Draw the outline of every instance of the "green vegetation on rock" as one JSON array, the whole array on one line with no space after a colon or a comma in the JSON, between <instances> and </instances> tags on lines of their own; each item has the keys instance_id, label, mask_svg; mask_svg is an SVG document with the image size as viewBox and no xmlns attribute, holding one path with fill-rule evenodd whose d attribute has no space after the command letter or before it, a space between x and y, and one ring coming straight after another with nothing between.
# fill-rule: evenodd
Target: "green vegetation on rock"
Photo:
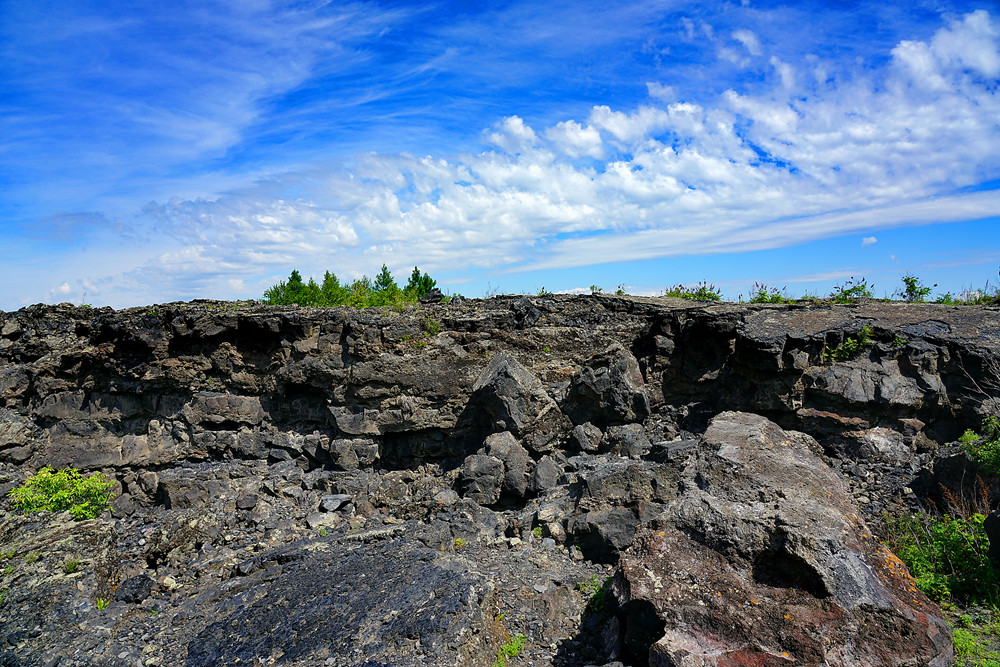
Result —
<instances>
[{"instance_id":1,"label":"green vegetation on rock","mask_svg":"<svg viewBox=\"0 0 1000 667\"><path fill-rule=\"evenodd\" d=\"M112 490L115 485L114 481L109 481L103 473L96 473L84 478L78 470L71 468L59 470L44 466L38 473L27 479L21 486L14 489L8 493L14 506L26 512L49 511L68 511L78 520L91 519L97 516L109 506L110 500L115 497Z\"/></svg>"},{"instance_id":2,"label":"green vegetation on rock","mask_svg":"<svg viewBox=\"0 0 1000 667\"><path fill-rule=\"evenodd\" d=\"M873 331L869 326L864 325L858 333L847 337L841 345L834 349L827 347L824 351L824 357L831 361L842 361L852 359L858 356L863 349L874 342L872 337Z\"/></svg>"},{"instance_id":3,"label":"green vegetation on rock","mask_svg":"<svg viewBox=\"0 0 1000 667\"><path fill-rule=\"evenodd\" d=\"M721 301L722 297L721 290L717 288L714 284L710 284L705 281L701 281L693 287L677 284L665 290L663 296L693 300L698 300Z\"/></svg>"},{"instance_id":4,"label":"green vegetation on rock","mask_svg":"<svg viewBox=\"0 0 1000 667\"><path fill-rule=\"evenodd\" d=\"M306 283L297 270L293 270L288 281L281 281L264 292L263 301L269 305L293 305L317 307L351 306L360 308L376 306L394 307L400 309L416 303L436 286L436 281L415 267L405 288L398 287L387 266L383 264L379 274L374 282L366 276L349 283L341 283L335 274L329 271L325 272L322 284L318 284L311 278Z\"/></svg>"}]
</instances>

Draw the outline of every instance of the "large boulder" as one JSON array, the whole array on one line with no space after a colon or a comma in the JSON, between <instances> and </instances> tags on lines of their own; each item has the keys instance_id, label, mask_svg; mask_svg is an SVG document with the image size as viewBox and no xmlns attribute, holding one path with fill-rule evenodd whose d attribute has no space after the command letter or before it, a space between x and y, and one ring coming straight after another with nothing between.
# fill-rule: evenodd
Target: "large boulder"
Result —
<instances>
[{"instance_id":1,"label":"large boulder","mask_svg":"<svg viewBox=\"0 0 1000 667\"><path fill-rule=\"evenodd\" d=\"M498 458L484 454L475 454L466 458L459 472L455 482L456 490L462 497L469 498L481 505L493 505L499 501L504 483L505 473L503 462Z\"/></svg>"},{"instance_id":2,"label":"large boulder","mask_svg":"<svg viewBox=\"0 0 1000 667\"><path fill-rule=\"evenodd\" d=\"M501 488L501 492L516 497L522 497L525 493L528 481L529 466L531 459L528 453L508 431L488 436L484 444L486 454L499 459L503 462L504 474Z\"/></svg>"},{"instance_id":3,"label":"large boulder","mask_svg":"<svg viewBox=\"0 0 1000 667\"><path fill-rule=\"evenodd\" d=\"M636 358L622 344L614 343L601 353L592 357L582 369L572 377L570 388L562 405L563 410L572 420L575 425L589 422L602 427L609 424L641 422L649 415L650 405L645 383Z\"/></svg>"},{"instance_id":4,"label":"large boulder","mask_svg":"<svg viewBox=\"0 0 1000 667\"><path fill-rule=\"evenodd\" d=\"M633 545L622 558L612 590L618 605L623 654L634 662L659 666L772 665L948 665L954 659L950 631L936 605L919 592L904 565L871 534L840 478L803 444L763 417L727 411L712 420L699 451L683 472L683 492L658 519L639 528Z\"/></svg>"},{"instance_id":5,"label":"large boulder","mask_svg":"<svg viewBox=\"0 0 1000 667\"><path fill-rule=\"evenodd\" d=\"M502 352L491 360L474 385L468 408L490 417L492 429L500 431L509 431L522 440L527 447L537 453L550 452L561 441L565 439L572 426L546 391L540 380L508 353Z\"/></svg>"},{"instance_id":6,"label":"large boulder","mask_svg":"<svg viewBox=\"0 0 1000 667\"><path fill-rule=\"evenodd\" d=\"M495 622L496 595L495 586L460 557L424 548L419 542L399 540L346 547L336 543L318 542L304 549L297 544L273 554L259 568L281 573L271 585L252 588L247 593L225 597L218 593L204 605L206 616L214 621L189 641L185 666L252 664L261 656L281 656L280 664L311 665L333 664L358 667L375 665L468 667L490 663L503 641L502 626Z\"/></svg>"}]
</instances>

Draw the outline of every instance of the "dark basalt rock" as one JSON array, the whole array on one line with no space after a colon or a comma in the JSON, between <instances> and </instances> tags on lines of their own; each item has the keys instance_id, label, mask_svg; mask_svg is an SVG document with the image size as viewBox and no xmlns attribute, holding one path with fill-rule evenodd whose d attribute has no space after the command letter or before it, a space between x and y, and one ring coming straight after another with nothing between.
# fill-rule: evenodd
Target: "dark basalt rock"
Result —
<instances>
[{"instance_id":1,"label":"dark basalt rock","mask_svg":"<svg viewBox=\"0 0 1000 667\"><path fill-rule=\"evenodd\" d=\"M492 664L503 632L528 636L526 661L535 664L776 664L838 664L942 664L949 636L932 604L912 593L906 571L869 536L868 519L940 498L940 485L965 494L1000 485L949 444L990 410L976 387L987 387L1000 339L1000 309L892 303L757 305L695 303L663 298L552 295L441 302L402 312L264 306L205 301L123 310L36 306L0 315L0 548L15 567L0 571L0 634L9 648L1 659L26 665L215 664L274 660L275 664ZM120 493L110 513L91 521L13 512L5 493L44 464L108 473ZM855 358L833 362L826 355L866 324L874 340ZM588 593L620 564L604 615L586 612ZM62 574L68 560L80 560L80 571Z\"/></svg>"},{"instance_id":2,"label":"dark basalt rock","mask_svg":"<svg viewBox=\"0 0 1000 667\"><path fill-rule=\"evenodd\" d=\"M275 555L282 573L266 590L251 587L246 594L215 604L210 617L216 619L188 644L186 664L191 667L245 662L251 664L261 656L276 657L286 664L332 664L348 666L388 664L405 666L431 664L461 667L485 664L494 658L503 639L498 627L490 623L495 613L495 590L463 559L433 551L409 541L398 540L346 549L335 543L323 543L304 553L288 550Z\"/></svg>"},{"instance_id":3,"label":"dark basalt rock","mask_svg":"<svg viewBox=\"0 0 1000 667\"><path fill-rule=\"evenodd\" d=\"M643 378L637 361L633 355L620 344L614 344L600 354L588 359L587 364L571 381L569 392L562 406L564 410L576 424L591 422L602 425L642 421L649 415L650 405Z\"/></svg>"}]
</instances>

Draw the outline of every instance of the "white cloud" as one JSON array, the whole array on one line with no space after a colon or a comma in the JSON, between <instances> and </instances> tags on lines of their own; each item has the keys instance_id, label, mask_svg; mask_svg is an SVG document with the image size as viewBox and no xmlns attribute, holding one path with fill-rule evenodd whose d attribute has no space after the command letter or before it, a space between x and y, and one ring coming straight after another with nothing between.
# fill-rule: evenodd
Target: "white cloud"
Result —
<instances>
[{"instance_id":1,"label":"white cloud","mask_svg":"<svg viewBox=\"0 0 1000 667\"><path fill-rule=\"evenodd\" d=\"M762 52L758 36L752 31L743 29L732 32L732 38L741 43L752 56L760 56Z\"/></svg>"},{"instance_id":2,"label":"white cloud","mask_svg":"<svg viewBox=\"0 0 1000 667\"><path fill-rule=\"evenodd\" d=\"M778 57L772 56L769 61L778 73L781 79L783 87L787 90L789 90L793 88L795 84L795 69L790 65L781 61Z\"/></svg>"},{"instance_id":3,"label":"white cloud","mask_svg":"<svg viewBox=\"0 0 1000 667\"><path fill-rule=\"evenodd\" d=\"M50 300L63 297L72 293L73 291L69 284L67 282L63 282L62 284L55 287L50 290L47 295L47 299Z\"/></svg>"},{"instance_id":4,"label":"white cloud","mask_svg":"<svg viewBox=\"0 0 1000 667\"><path fill-rule=\"evenodd\" d=\"M494 126L494 131L484 133L486 141L499 147L511 154L518 153L529 149L537 143L537 137L533 129L526 125L517 115L505 118Z\"/></svg>"},{"instance_id":5,"label":"white cloud","mask_svg":"<svg viewBox=\"0 0 1000 667\"><path fill-rule=\"evenodd\" d=\"M558 150L574 158L586 155L598 159L603 158L605 154L599 131L593 126L583 126L572 120L560 122L555 126L546 130L545 136Z\"/></svg>"},{"instance_id":6,"label":"white cloud","mask_svg":"<svg viewBox=\"0 0 1000 667\"><path fill-rule=\"evenodd\" d=\"M647 91L649 96L660 100L664 102L672 102L676 98L676 94L672 86L660 84L659 82L646 82Z\"/></svg>"},{"instance_id":7,"label":"white cloud","mask_svg":"<svg viewBox=\"0 0 1000 667\"><path fill-rule=\"evenodd\" d=\"M878 242L877 238L873 236L869 237L863 237L861 245L863 247L867 247L873 245Z\"/></svg>"},{"instance_id":8,"label":"white cloud","mask_svg":"<svg viewBox=\"0 0 1000 667\"><path fill-rule=\"evenodd\" d=\"M224 196L152 202L142 211L172 243L129 277L140 284L168 284L181 293L211 286L235 292L295 265L306 275L330 268L343 278L371 271L385 260L398 275L416 265L431 272L462 272L475 267L503 271L580 266L608 261L773 248L836 235L863 233L892 227L986 218L1000 210L1000 190L955 194L958 189L1000 177L1000 105L994 64L1000 50L1000 32L994 19L978 11L940 29L929 42L902 42L892 51L893 63L877 74L800 84L793 98L787 90L795 85L793 65L771 60L783 83L761 94L728 90L716 105L650 104L631 111L596 105L585 120L565 119L537 132L518 116L510 115L483 133L495 150L450 157L362 154L342 170L317 167L272 177ZM573 160L585 156L603 162L580 165ZM747 51L761 47L744 34ZM689 23L691 35L705 28Z\"/></svg>"},{"instance_id":9,"label":"white cloud","mask_svg":"<svg viewBox=\"0 0 1000 667\"><path fill-rule=\"evenodd\" d=\"M669 125L669 115L661 109L645 106L640 107L637 111L631 114L611 110L609 106L595 106L591 112L589 120L593 126L608 132L620 141L631 143L639 140Z\"/></svg>"}]
</instances>

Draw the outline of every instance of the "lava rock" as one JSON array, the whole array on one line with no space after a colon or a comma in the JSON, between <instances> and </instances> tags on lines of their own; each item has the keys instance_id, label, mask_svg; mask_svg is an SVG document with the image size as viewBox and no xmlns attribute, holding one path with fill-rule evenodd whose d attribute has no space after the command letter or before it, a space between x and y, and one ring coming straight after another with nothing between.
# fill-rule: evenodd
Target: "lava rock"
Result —
<instances>
[{"instance_id":1,"label":"lava rock","mask_svg":"<svg viewBox=\"0 0 1000 667\"><path fill-rule=\"evenodd\" d=\"M636 358L619 343L614 343L601 353L589 359L586 365L573 378L562 408L575 424L593 423L601 426L642 421L649 415L650 405L645 383Z\"/></svg>"},{"instance_id":2,"label":"lava rock","mask_svg":"<svg viewBox=\"0 0 1000 667\"><path fill-rule=\"evenodd\" d=\"M147 575L137 575L123 581L115 591L114 596L116 600L129 603L137 603L141 602L149 597L156 582Z\"/></svg>"}]
</instances>

